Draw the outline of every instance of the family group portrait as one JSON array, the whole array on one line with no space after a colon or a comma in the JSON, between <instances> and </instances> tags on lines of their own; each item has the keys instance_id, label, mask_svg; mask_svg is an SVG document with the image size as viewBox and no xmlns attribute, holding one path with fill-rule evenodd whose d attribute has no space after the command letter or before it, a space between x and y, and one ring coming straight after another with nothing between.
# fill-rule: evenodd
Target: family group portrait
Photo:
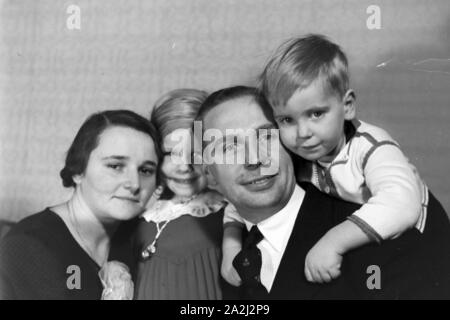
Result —
<instances>
[{"instance_id":1,"label":"family group portrait","mask_svg":"<svg viewBox=\"0 0 450 320\"><path fill-rule=\"evenodd\" d=\"M1 0L0 11L0 300L175 300L180 301L361 300L450 300L450 180L447 172L450 155L450 5L448 0L347 0L239 0Z\"/></svg>"}]
</instances>

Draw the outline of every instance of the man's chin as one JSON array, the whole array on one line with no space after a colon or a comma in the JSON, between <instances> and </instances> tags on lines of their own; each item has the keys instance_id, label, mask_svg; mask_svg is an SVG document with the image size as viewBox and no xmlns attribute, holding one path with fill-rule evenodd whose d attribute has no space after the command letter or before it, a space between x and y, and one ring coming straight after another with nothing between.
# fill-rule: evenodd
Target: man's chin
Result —
<instances>
[{"instance_id":1,"label":"man's chin","mask_svg":"<svg viewBox=\"0 0 450 320\"><path fill-rule=\"evenodd\" d=\"M257 196L253 193L249 194L249 193L244 194L248 197L246 197L247 207L256 209L257 208L268 208L277 206L277 205L280 201L280 196L272 193L271 193L269 189L267 192L260 192Z\"/></svg>"}]
</instances>

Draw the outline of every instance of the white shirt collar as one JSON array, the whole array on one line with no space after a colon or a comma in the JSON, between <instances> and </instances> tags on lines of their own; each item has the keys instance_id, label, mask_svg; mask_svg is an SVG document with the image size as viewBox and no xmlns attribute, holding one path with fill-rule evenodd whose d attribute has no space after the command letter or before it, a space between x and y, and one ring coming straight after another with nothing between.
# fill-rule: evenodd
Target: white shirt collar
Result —
<instances>
[{"instance_id":1,"label":"white shirt collar","mask_svg":"<svg viewBox=\"0 0 450 320\"><path fill-rule=\"evenodd\" d=\"M262 221L257 224L258 228L263 235L265 240L278 252L283 253L289 239L296 219L305 194L305 191L296 184L293 192L287 204L279 211L270 217ZM254 224L244 219L245 225L249 231Z\"/></svg>"}]
</instances>

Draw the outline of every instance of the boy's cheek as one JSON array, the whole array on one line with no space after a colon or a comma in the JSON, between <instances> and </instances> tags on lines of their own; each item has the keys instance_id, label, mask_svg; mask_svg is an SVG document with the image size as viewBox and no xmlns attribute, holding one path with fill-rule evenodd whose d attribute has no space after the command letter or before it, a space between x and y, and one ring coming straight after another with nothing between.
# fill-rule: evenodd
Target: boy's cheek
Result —
<instances>
[{"instance_id":1,"label":"boy's cheek","mask_svg":"<svg viewBox=\"0 0 450 320\"><path fill-rule=\"evenodd\" d=\"M288 148L288 149L295 148L296 144L296 136L294 130L280 129L280 137L281 141L284 145L284 146Z\"/></svg>"}]
</instances>

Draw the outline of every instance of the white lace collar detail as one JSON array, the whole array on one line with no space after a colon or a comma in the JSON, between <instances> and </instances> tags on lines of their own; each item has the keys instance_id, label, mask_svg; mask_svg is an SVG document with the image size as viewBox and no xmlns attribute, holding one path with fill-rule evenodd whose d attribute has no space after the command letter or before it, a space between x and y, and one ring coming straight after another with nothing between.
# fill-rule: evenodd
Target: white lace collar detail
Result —
<instances>
[{"instance_id":1,"label":"white lace collar detail","mask_svg":"<svg viewBox=\"0 0 450 320\"><path fill-rule=\"evenodd\" d=\"M210 214L218 211L227 204L222 195L214 191L207 191L200 194L195 198L187 203L176 203L171 200L157 200L140 216L149 222L159 223L165 221L171 221L183 215L190 215L196 217L204 217Z\"/></svg>"}]
</instances>

